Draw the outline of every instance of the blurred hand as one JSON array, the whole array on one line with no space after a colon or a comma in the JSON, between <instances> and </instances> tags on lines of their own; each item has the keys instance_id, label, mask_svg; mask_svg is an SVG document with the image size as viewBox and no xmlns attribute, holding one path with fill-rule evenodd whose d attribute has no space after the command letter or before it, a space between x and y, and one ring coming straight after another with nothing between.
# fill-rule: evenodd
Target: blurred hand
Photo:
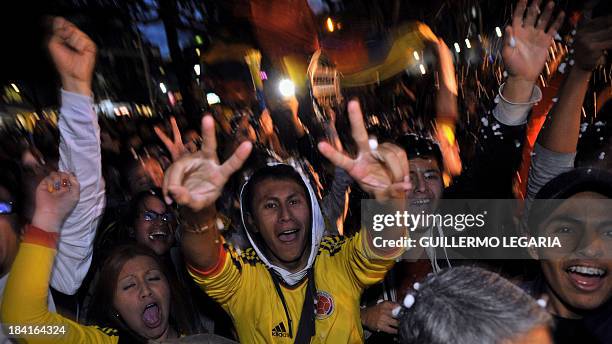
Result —
<instances>
[{"instance_id":1,"label":"blurred hand","mask_svg":"<svg viewBox=\"0 0 612 344\"><path fill-rule=\"evenodd\" d=\"M601 17L591 20L585 21L582 26L578 29L574 46L575 55L574 58L576 67L586 71L591 71L597 66L599 61L603 55L604 50L612 49L612 15L605 17Z\"/></svg>"},{"instance_id":2,"label":"blurred hand","mask_svg":"<svg viewBox=\"0 0 612 344\"><path fill-rule=\"evenodd\" d=\"M67 91L83 94L89 96L91 95L91 89L92 77L95 64L96 52L96 46L88 36L77 28L74 24L60 17L53 18L53 34L48 44L48 48L57 70L60 75L62 82L62 87Z\"/></svg>"},{"instance_id":3,"label":"blurred hand","mask_svg":"<svg viewBox=\"0 0 612 344\"><path fill-rule=\"evenodd\" d=\"M437 52L439 65L440 81L440 86L445 88L449 90L455 97L458 93L458 88L456 79L455 74L455 68L453 59L451 51L445 43L443 39L439 38L435 44L435 48Z\"/></svg>"},{"instance_id":4,"label":"blurred hand","mask_svg":"<svg viewBox=\"0 0 612 344\"><path fill-rule=\"evenodd\" d=\"M63 222L75 207L79 199L80 190L79 189L79 184L75 176L71 174L63 172L53 172L41 181L37 187L35 193L35 203L36 205L32 221L32 225L50 232L58 232Z\"/></svg>"},{"instance_id":5,"label":"blurred hand","mask_svg":"<svg viewBox=\"0 0 612 344\"><path fill-rule=\"evenodd\" d=\"M361 311L361 321L363 325L370 330L376 332L380 332L380 331L391 334L397 334L397 328L399 325L399 321L392 316L392 310L400 305L389 301L383 301L382 303L366 308Z\"/></svg>"},{"instance_id":6,"label":"blurred hand","mask_svg":"<svg viewBox=\"0 0 612 344\"><path fill-rule=\"evenodd\" d=\"M404 150L394 145L386 143L380 145L373 151L370 146L367 132L363 121L363 117L358 100L351 100L348 105L348 109L352 135L358 147L357 157L352 158L336 149L327 142L319 142L318 147L320 152L336 166L345 170L354 180L358 182L362 189L382 201L392 198L405 198L405 194L411 187L409 173L408 161Z\"/></svg>"},{"instance_id":7,"label":"blurred hand","mask_svg":"<svg viewBox=\"0 0 612 344\"><path fill-rule=\"evenodd\" d=\"M553 39L563 22L564 14L562 11L551 24L548 30L546 30L553 13L554 5L552 1L548 2L542 14L537 18L540 11L539 7L541 0L534 0L527 9L527 0L520 0L517 5L512 18L512 25L505 28L504 46L502 52L504 63L510 76L517 78L523 81L535 82L539 76L548 58L548 50L553 42ZM526 8L527 13L524 19L523 18Z\"/></svg>"},{"instance_id":8,"label":"blurred hand","mask_svg":"<svg viewBox=\"0 0 612 344\"><path fill-rule=\"evenodd\" d=\"M173 163L179 159L188 152L183 143L181 134L176 121L175 117L171 117L170 121L172 129L172 133L173 139L167 136L159 126L155 126L154 130L156 134L159 138L164 144L170 153L172 158Z\"/></svg>"},{"instance_id":9,"label":"blurred hand","mask_svg":"<svg viewBox=\"0 0 612 344\"><path fill-rule=\"evenodd\" d=\"M165 175L163 185L163 191L166 202L170 204L173 198L179 205L188 207L195 212L212 206L221 194L223 188L230 176L241 167L248 157L252 149L252 143L248 141L242 142L225 163L221 164L218 159L216 151L217 147L215 132L215 124L212 116L207 115L202 118L202 129L203 145L200 151L185 155L170 166Z\"/></svg>"}]
</instances>

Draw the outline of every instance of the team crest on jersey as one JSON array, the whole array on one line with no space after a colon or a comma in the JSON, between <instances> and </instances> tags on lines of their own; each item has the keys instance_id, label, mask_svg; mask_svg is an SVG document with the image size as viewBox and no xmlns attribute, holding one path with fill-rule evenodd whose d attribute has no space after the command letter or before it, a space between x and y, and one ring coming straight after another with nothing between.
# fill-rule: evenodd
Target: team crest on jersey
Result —
<instances>
[{"instance_id":1,"label":"team crest on jersey","mask_svg":"<svg viewBox=\"0 0 612 344\"><path fill-rule=\"evenodd\" d=\"M316 309L315 311L317 320L322 320L329 317L333 312L335 307L333 298L330 294L324 291L318 291L316 297L316 303L315 305Z\"/></svg>"}]
</instances>

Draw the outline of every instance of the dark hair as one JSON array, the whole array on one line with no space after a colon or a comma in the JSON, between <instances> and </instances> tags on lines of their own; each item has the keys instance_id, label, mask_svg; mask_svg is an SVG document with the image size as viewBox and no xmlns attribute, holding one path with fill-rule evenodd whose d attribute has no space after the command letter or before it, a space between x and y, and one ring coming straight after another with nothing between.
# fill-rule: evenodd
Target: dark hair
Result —
<instances>
[{"instance_id":1,"label":"dark hair","mask_svg":"<svg viewBox=\"0 0 612 344\"><path fill-rule=\"evenodd\" d=\"M548 182L538 191L532 204L529 210L528 225L529 232L533 233L537 233L538 228L541 224L562 202L556 201L537 201L540 200L560 200L567 199L578 193L590 191L600 194L608 198L612 198L612 173L605 170L590 168L577 168L561 174L552 179Z\"/></svg>"},{"instance_id":2,"label":"dark hair","mask_svg":"<svg viewBox=\"0 0 612 344\"><path fill-rule=\"evenodd\" d=\"M182 296L177 294L177 288L173 288L171 276L162 260L150 249L146 247L133 244L125 244L117 247L111 252L104 262L99 272L99 278L95 286L89 313L90 322L101 327L110 327L118 330L120 339L127 342L147 343L147 341L128 327L126 323L121 319L113 305L119 274L124 266L129 260L142 256L151 258L159 267L168 282L171 297L169 319L169 326L175 325L178 331L183 333L192 331L187 316L183 310L183 305L178 301L183 299Z\"/></svg>"},{"instance_id":3,"label":"dark hair","mask_svg":"<svg viewBox=\"0 0 612 344\"><path fill-rule=\"evenodd\" d=\"M406 153L408 160L419 158L433 158L436 160L441 171L444 170L442 154L438 144L431 139L414 134L408 134L398 137L395 143L401 147Z\"/></svg>"},{"instance_id":4,"label":"dark hair","mask_svg":"<svg viewBox=\"0 0 612 344\"><path fill-rule=\"evenodd\" d=\"M24 222L24 217L22 212L23 208L24 196L23 184L19 166L14 161L8 160L0 160L0 186L6 189L13 199L14 202L13 207L13 211L16 216L17 222L13 227L16 233L20 234L21 226Z\"/></svg>"},{"instance_id":5,"label":"dark hair","mask_svg":"<svg viewBox=\"0 0 612 344\"><path fill-rule=\"evenodd\" d=\"M269 179L282 180L289 180L294 181L300 185L303 189L311 207L308 189L304 183L299 173L292 167L288 165L280 164L278 165L268 166L258 169L249 179L244 189L242 197L242 205L244 213L252 213L254 197L254 192L257 185L264 181Z\"/></svg>"}]
</instances>

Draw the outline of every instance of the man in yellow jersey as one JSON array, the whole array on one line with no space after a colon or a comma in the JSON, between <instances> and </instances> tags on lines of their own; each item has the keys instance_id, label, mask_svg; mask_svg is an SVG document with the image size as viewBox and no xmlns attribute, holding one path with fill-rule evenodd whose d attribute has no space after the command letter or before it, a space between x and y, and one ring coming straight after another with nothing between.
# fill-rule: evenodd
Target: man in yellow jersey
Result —
<instances>
[{"instance_id":1,"label":"man in yellow jersey","mask_svg":"<svg viewBox=\"0 0 612 344\"><path fill-rule=\"evenodd\" d=\"M224 243L218 229L217 213L214 205L230 175L240 168L252 150L251 142L242 143L225 163L220 164L217 158L213 119L207 115L202 122L204 142L202 150L180 159L168 169L164 182L166 201L173 199L182 207L184 236L182 243L190 274L206 293L220 303L233 319L241 342L248 343L352 343L364 341L359 316L359 299L364 288L381 280L404 249L392 248L377 248L372 245L371 234L364 229L352 238L323 237L324 222L316 196L307 178L287 164L270 165L255 172L241 190L241 207L243 223L252 247L241 252ZM358 148L358 154L352 158L336 150L326 142L319 143L320 152L337 166L346 170L360 185L379 202L398 200L394 202L403 207L405 194L411 188L407 160L403 149L390 144L377 145L369 142L358 101L351 101L348 106L353 136ZM392 228L384 232L385 239L400 239L406 232Z\"/></svg>"}]
</instances>

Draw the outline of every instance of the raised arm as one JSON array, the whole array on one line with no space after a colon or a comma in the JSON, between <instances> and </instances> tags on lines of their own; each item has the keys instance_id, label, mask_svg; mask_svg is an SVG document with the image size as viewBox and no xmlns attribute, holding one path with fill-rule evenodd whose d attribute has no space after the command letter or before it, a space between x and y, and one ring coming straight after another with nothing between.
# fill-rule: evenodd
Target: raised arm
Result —
<instances>
[{"instance_id":1,"label":"raised arm","mask_svg":"<svg viewBox=\"0 0 612 344\"><path fill-rule=\"evenodd\" d=\"M458 119L458 112L457 97L458 89L452 55L449 49L442 39L438 39L435 45L438 57L439 87L436 94L436 131L444 161L444 168L452 175L459 175L462 169L462 165L459 154L458 145L455 136L455 125Z\"/></svg>"},{"instance_id":2,"label":"raised arm","mask_svg":"<svg viewBox=\"0 0 612 344\"><path fill-rule=\"evenodd\" d=\"M173 198L181 208L181 225L183 232L182 246L187 263L193 268L199 271L207 271L213 268L218 264L221 247L220 235L217 227L215 202L221 194L223 188L230 176L242 166L252 150L252 144L248 141L243 142L236 150L228 160L221 164L218 159L216 151L217 144L213 117L206 115L202 120L202 129L203 145L200 151L185 155L170 166L165 175L163 186L163 190L166 202L170 204Z\"/></svg>"},{"instance_id":3,"label":"raised arm","mask_svg":"<svg viewBox=\"0 0 612 344\"><path fill-rule=\"evenodd\" d=\"M511 25L506 27L502 54L508 77L505 83L500 88L500 101L493 112L498 121L506 125L520 125L525 123L532 106L541 99L542 94L536 83L546 63L549 54L548 50L554 41L554 37L563 22L564 13L560 12L555 19L551 21L554 8L553 1L548 2L540 16L540 0L534 0L527 9L527 0L521 0L517 3L513 16Z\"/></svg>"},{"instance_id":4,"label":"raised arm","mask_svg":"<svg viewBox=\"0 0 612 344\"><path fill-rule=\"evenodd\" d=\"M596 18L587 22L579 28L575 39L574 52L574 65L570 71L566 80L558 94L559 101L554 107L546 121L538 138L537 142L545 148L558 153L572 153L576 151L579 133L581 110L592 73L603 54L604 50L612 48L612 16Z\"/></svg>"},{"instance_id":5,"label":"raised arm","mask_svg":"<svg viewBox=\"0 0 612 344\"><path fill-rule=\"evenodd\" d=\"M80 198L75 208L61 226L58 252L51 278L51 285L60 292L72 295L77 291L90 267L95 233L105 205L105 187L101 169L100 131L96 114L93 109L93 98L91 86L96 54L96 46L90 38L71 23L61 18L55 18L53 22L53 34L48 44L48 48L62 82L61 100L62 104L59 120L60 142L60 155L59 170L75 174L80 182Z\"/></svg>"},{"instance_id":6,"label":"raised arm","mask_svg":"<svg viewBox=\"0 0 612 344\"><path fill-rule=\"evenodd\" d=\"M527 191L527 198L532 200L543 185L556 176L574 167L574 163L579 135L581 110L588 87L590 78L593 70L602 56L604 50L612 48L612 16L608 16L589 21L579 28L575 40L574 50L575 54L573 58L574 64L558 94L558 101L549 114L539 134L530 167Z\"/></svg>"},{"instance_id":7,"label":"raised arm","mask_svg":"<svg viewBox=\"0 0 612 344\"><path fill-rule=\"evenodd\" d=\"M407 191L411 189L408 162L404 150L397 146L388 143L382 144L374 148L370 146L362 112L358 101L353 100L348 103L348 111L352 135L358 147L358 154L354 158L337 150L327 142L320 142L318 146L320 152L336 166L343 169L359 184L362 189L374 197L379 203L399 200L397 210L403 206ZM368 239L369 247L377 256L383 257L394 255L396 250L390 250L386 248L377 248ZM391 229L383 232L383 236L388 240L399 239L406 235L405 230Z\"/></svg>"}]
</instances>

